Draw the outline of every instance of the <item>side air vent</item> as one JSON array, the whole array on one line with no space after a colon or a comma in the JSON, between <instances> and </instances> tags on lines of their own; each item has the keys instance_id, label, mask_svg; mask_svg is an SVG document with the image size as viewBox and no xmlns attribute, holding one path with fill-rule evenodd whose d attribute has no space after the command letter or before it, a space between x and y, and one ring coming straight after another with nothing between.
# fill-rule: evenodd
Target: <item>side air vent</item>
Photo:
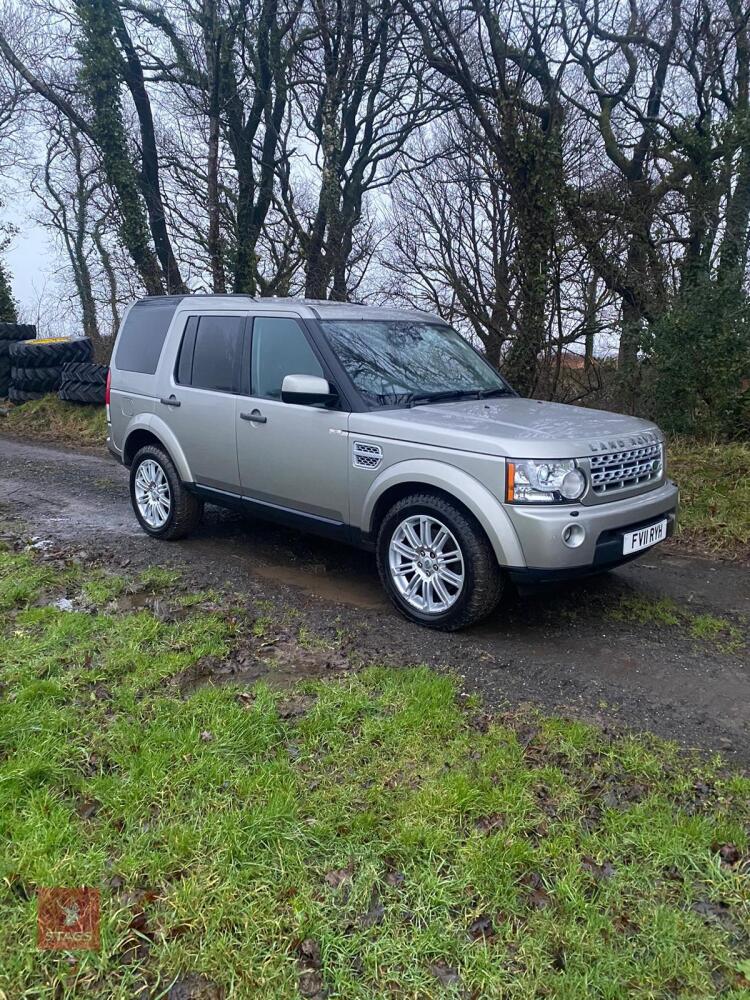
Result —
<instances>
[{"instance_id":1,"label":"side air vent","mask_svg":"<svg viewBox=\"0 0 750 1000\"><path fill-rule=\"evenodd\" d=\"M373 470L378 468L382 460L382 449L377 445L356 441L353 444L353 466Z\"/></svg>"}]
</instances>

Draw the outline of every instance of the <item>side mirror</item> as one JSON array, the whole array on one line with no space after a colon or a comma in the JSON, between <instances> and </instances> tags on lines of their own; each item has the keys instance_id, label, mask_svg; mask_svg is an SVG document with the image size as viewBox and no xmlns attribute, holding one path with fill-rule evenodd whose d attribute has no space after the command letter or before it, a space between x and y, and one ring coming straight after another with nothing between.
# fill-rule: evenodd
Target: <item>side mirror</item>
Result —
<instances>
[{"instance_id":1,"label":"side mirror","mask_svg":"<svg viewBox=\"0 0 750 1000\"><path fill-rule=\"evenodd\" d=\"M337 399L337 393L333 392L329 383L326 379L321 377L301 374L291 374L284 377L281 390L281 398L283 402L305 405L324 403L329 403Z\"/></svg>"}]
</instances>

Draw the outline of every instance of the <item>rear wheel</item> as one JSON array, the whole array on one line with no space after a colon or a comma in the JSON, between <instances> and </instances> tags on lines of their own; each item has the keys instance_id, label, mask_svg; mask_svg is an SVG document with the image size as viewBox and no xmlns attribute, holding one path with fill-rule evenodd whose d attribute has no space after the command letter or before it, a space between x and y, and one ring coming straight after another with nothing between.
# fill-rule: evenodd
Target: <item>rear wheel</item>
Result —
<instances>
[{"instance_id":1,"label":"rear wheel","mask_svg":"<svg viewBox=\"0 0 750 1000\"><path fill-rule=\"evenodd\" d=\"M198 498L186 490L171 459L164 450L155 445L147 445L136 453L131 466L130 480L131 502L136 516L142 528L153 537L169 540L176 540L184 537L197 527L202 514L203 504Z\"/></svg>"},{"instance_id":2,"label":"rear wheel","mask_svg":"<svg viewBox=\"0 0 750 1000\"><path fill-rule=\"evenodd\" d=\"M440 496L425 493L410 495L397 502L385 515L378 534L377 549L378 568L384 588L399 611L409 619L425 626L450 631L467 626L487 616L496 606L502 593L502 575L493 551L480 525L458 505Z\"/></svg>"}]
</instances>

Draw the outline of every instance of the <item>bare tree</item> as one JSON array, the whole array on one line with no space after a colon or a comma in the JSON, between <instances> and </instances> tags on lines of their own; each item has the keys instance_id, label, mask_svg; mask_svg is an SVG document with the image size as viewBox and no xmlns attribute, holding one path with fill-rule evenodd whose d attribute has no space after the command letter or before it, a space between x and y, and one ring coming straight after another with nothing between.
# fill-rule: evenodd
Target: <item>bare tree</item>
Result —
<instances>
[{"instance_id":1,"label":"bare tree","mask_svg":"<svg viewBox=\"0 0 750 1000\"><path fill-rule=\"evenodd\" d=\"M382 266L394 277L389 287L394 298L437 311L444 318L472 332L493 364L501 364L505 347L516 336L516 314L519 292L515 227L508 188L487 144L478 141L472 130L464 128L458 115L445 119L418 154L430 164L422 170L403 175L394 190L394 225L392 239L387 242Z\"/></svg>"},{"instance_id":2,"label":"bare tree","mask_svg":"<svg viewBox=\"0 0 750 1000\"><path fill-rule=\"evenodd\" d=\"M364 202L367 195L391 184L406 169L412 169L405 149L410 136L439 113L440 102L427 93L424 61L410 22L390 0L312 0L303 20L294 94L299 123L291 122L281 175L284 206L300 241L305 261L306 274L305 293L312 298L348 299L351 291L351 274L357 241L357 228L364 219ZM317 200L308 212L297 200L292 141L304 150L311 141L318 184ZM304 171L305 156L299 167Z\"/></svg>"},{"instance_id":3,"label":"bare tree","mask_svg":"<svg viewBox=\"0 0 750 1000\"><path fill-rule=\"evenodd\" d=\"M8 26L12 20L12 11L0 29L0 55L23 79L32 91L60 113L97 149L105 175L118 208L120 235L148 292L154 294L184 289L171 248L158 186L158 157L155 147L150 106L140 67L114 0L75 0L70 29L77 37L80 62L77 68L78 82L70 77L70 52L66 50L62 75L59 66L39 59L34 35L11 40ZM122 80L126 80L137 111L140 125L139 145L133 143L123 111ZM15 27L23 21L13 20Z\"/></svg>"},{"instance_id":4,"label":"bare tree","mask_svg":"<svg viewBox=\"0 0 750 1000\"><path fill-rule=\"evenodd\" d=\"M522 5L506 7L497 0L478 0L469 7L460 7L447 0L402 0L421 32L428 60L456 90L470 113L478 140L487 143L504 178L511 199L518 243L519 319L517 334L507 352L504 367L512 381L525 393L534 387L537 359L546 339L546 312L549 302L551 252L555 237L556 208L562 181L562 132L563 112L558 81L563 68L555 69L546 49L557 22L556 0L529 10Z\"/></svg>"}]
</instances>

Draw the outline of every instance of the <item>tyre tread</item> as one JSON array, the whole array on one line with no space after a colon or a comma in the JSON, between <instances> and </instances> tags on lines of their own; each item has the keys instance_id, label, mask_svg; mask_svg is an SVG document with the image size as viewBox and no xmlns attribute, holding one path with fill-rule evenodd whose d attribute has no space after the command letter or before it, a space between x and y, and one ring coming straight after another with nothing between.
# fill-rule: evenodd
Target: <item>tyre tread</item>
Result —
<instances>
[{"instance_id":1,"label":"tyre tread","mask_svg":"<svg viewBox=\"0 0 750 1000\"><path fill-rule=\"evenodd\" d=\"M473 516L457 504L436 493L427 490L407 496L395 502L382 520L378 534L377 553L378 570L386 592L390 594L388 569L383 558L383 535L391 521L396 521L406 510L416 507L427 507L439 514L448 515L458 527L465 560L471 560L472 566L473 585L466 601L452 614L432 622L428 619L414 618L402 607L394 601L395 606L404 616L425 626L445 631L454 631L471 625L487 617L497 607L503 592L503 575L485 532Z\"/></svg>"},{"instance_id":2,"label":"tyre tread","mask_svg":"<svg viewBox=\"0 0 750 1000\"><path fill-rule=\"evenodd\" d=\"M136 452L131 465L130 488L132 505L141 526L153 537L169 541L182 539L192 532L199 524L203 510L203 503L198 497L186 490L180 479L178 471L167 452L162 447L150 444L143 447ZM136 470L146 454L156 458L167 475L172 497L172 516L165 529L155 532L144 526L136 510L133 485Z\"/></svg>"}]
</instances>

